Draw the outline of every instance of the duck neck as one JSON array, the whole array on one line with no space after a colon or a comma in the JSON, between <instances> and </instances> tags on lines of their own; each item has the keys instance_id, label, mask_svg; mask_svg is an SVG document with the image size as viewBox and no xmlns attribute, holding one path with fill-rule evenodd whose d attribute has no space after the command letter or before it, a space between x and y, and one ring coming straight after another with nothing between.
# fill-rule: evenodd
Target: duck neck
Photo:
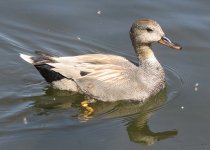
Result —
<instances>
[{"instance_id":1,"label":"duck neck","mask_svg":"<svg viewBox=\"0 0 210 150\"><path fill-rule=\"evenodd\" d=\"M165 79L165 75L163 67L161 65L156 58L151 48L151 45L147 45L143 44L142 45L135 47L135 50L139 60L139 68L140 80L142 80L142 76L143 76L145 81L146 81L147 87L153 89L155 85L156 87L157 85L157 89L160 89L158 88L159 86L164 87L165 85L164 83Z\"/></svg>"},{"instance_id":2,"label":"duck neck","mask_svg":"<svg viewBox=\"0 0 210 150\"><path fill-rule=\"evenodd\" d=\"M141 44L139 45L134 47L139 60L139 66L142 66L150 64L150 65L155 64L159 64L159 63L154 54L151 48L151 44Z\"/></svg>"}]
</instances>

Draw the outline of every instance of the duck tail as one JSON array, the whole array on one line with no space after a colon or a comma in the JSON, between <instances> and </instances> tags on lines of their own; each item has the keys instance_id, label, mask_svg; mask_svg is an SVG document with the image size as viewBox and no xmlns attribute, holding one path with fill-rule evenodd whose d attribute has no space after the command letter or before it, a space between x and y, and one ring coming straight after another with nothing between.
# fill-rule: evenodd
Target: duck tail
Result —
<instances>
[{"instance_id":1,"label":"duck tail","mask_svg":"<svg viewBox=\"0 0 210 150\"><path fill-rule=\"evenodd\" d=\"M33 56L28 55L24 54L21 54L20 52L20 57L27 62L35 66L36 68L44 78L47 82L51 83L51 82L60 80L66 77L64 77L64 76L59 73L52 70L52 68L55 68L49 64L52 63L56 63L56 61L52 58L56 57L52 55L44 52L36 51L35 54L37 55Z\"/></svg>"},{"instance_id":2,"label":"duck tail","mask_svg":"<svg viewBox=\"0 0 210 150\"><path fill-rule=\"evenodd\" d=\"M56 56L54 56L46 52L36 51L35 52L35 56L30 56L25 54L21 54L20 52L20 57L27 62L34 65L39 65L49 63L53 63L57 62L52 58Z\"/></svg>"},{"instance_id":3,"label":"duck tail","mask_svg":"<svg viewBox=\"0 0 210 150\"><path fill-rule=\"evenodd\" d=\"M31 64L35 63L33 62L35 61L31 58L33 57L25 54L19 53L21 54L19 54L22 59Z\"/></svg>"}]
</instances>

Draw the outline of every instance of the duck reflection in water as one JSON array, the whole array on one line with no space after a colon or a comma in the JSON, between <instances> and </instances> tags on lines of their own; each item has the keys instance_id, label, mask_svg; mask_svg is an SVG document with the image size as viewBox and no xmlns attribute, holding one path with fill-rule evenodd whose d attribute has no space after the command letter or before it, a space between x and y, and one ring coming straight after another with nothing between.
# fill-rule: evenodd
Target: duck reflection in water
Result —
<instances>
[{"instance_id":1,"label":"duck reflection in water","mask_svg":"<svg viewBox=\"0 0 210 150\"><path fill-rule=\"evenodd\" d=\"M46 95L37 97L31 99L35 100L33 106L36 108L37 114L47 114L51 112L51 110L57 109L70 110L70 109L75 110L71 115L71 119L78 119L78 117L80 121L91 121L95 119L102 119L121 118L127 122L126 125L127 132L130 140L133 142L148 146L152 145L161 140L171 138L177 135L179 133L175 130L172 130L159 132L155 132L151 131L147 123L149 119L154 112L156 110L165 104L167 97L167 93L166 89L163 90L149 100L143 103L138 102L126 101L106 102L98 101L90 105L95 110L93 114L88 118L84 118L84 110L80 104L83 99L84 99L84 95L76 93L72 93L70 97L68 92L61 91L50 88L47 88ZM54 101L51 99L56 99Z\"/></svg>"}]
</instances>

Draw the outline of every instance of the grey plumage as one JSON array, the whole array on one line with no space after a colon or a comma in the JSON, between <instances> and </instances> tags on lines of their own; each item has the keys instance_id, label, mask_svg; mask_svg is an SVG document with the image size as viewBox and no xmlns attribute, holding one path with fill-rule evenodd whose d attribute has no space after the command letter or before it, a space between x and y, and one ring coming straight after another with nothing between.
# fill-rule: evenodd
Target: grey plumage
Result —
<instances>
[{"instance_id":1,"label":"grey plumage","mask_svg":"<svg viewBox=\"0 0 210 150\"><path fill-rule=\"evenodd\" d=\"M47 53L39 52L34 56L30 56L23 54L20 55L24 60L34 65L44 78L56 88L62 90L67 90L84 93L96 99L104 101L129 100L134 100L143 101L156 94L165 87L165 76L164 71L161 65L155 57L150 46L152 42L160 41L164 35L164 34L161 28L154 20L143 19L135 22L132 26L130 34L133 46L137 54L139 60L139 64L138 66L129 61L125 58L120 56L105 54L90 54L77 56L61 57L57 57ZM149 32L147 31L147 27L152 28ZM152 29L155 33L150 33Z\"/></svg>"}]
</instances>

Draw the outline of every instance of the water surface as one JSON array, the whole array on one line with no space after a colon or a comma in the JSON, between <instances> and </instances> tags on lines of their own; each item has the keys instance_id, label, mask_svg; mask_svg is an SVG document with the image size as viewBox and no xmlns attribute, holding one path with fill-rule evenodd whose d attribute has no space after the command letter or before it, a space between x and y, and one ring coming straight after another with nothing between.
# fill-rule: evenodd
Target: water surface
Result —
<instances>
[{"instance_id":1,"label":"water surface","mask_svg":"<svg viewBox=\"0 0 210 150\"><path fill-rule=\"evenodd\" d=\"M210 48L208 43L210 38L208 31L210 23L209 1L176 1L172 2L163 0L157 2L149 1L109 1L80 0L76 1L36 0L22 0L16 1L8 0L0 2L0 44L1 60L0 67L1 71L0 78L0 126L0 149L89 149L118 149L122 150L133 149L182 149L186 150L209 149L209 139L210 133L209 129L210 121L209 114L209 80ZM132 102L121 102L111 103L97 102L91 105L96 110L91 119L84 118L84 111L79 104L86 96L69 92L62 92L51 88L33 67L19 58L19 53L33 54L34 50L43 50L60 56L93 53L109 53L124 56L133 61L137 61L131 45L128 33L130 26L134 20L145 17L155 19L161 24L166 35L183 46L183 51L179 52L157 44L153 46L155 54L164 66L167 77L167 88L144 104Z\"/></svg>"}]
</instances>

